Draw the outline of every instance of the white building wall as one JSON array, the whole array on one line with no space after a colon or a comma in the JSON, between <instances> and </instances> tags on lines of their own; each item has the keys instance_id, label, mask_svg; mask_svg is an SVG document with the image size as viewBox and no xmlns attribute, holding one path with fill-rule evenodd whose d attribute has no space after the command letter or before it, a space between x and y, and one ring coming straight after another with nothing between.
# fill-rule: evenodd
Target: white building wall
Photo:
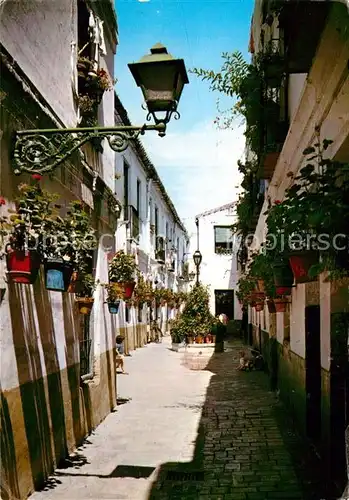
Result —
<instances>
[{"instance_id":1,"label":"white building wall","mask_svg":"<svg viewBox=\"0 0 349 500\"><path fill-rule=\"evenodd\" d=\"M237 265L237 244L233 249L233 253L228 255L215 253L214 226L232 226L235 221L234 217L228 209L226 211L217 213L199 218L199 248L202 255L202 262L200 268L200 281L205 285L209 285L210 289L210 306L212 314L215 314L215 290L234 290L234 319L242 319L242 314L241 307L235 295L238 280ZM197 249L197 237L195 234L190 242L191 254ZM191 270L195 271L196 269L191 259Z\"/></svg>"},{"instance_id":2,"label":"white building wall","mask_svg":"<svg viewBox=\"0 0 349 500\"><path fill-rule=\"evenodd\" d=\"M72 87L72 51L77 40L77 23L76 0L62 0L58 2L47 0L28 0L21 2L6 1L1 3L0 26L1 42L39 92L43 96L66 126L75 127L77 122Z\"/></svg>"}]
</instances>

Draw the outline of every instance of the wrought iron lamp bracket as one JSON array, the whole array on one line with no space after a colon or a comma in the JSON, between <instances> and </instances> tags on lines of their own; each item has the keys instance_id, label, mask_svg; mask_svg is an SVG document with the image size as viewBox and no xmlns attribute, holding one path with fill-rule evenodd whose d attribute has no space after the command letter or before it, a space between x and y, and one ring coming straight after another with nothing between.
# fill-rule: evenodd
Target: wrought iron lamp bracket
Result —
<instances>
[{"instance_id":1,"label":"wrought iron lamp bracket","mask_svg":"<svg viewBox=\"0 0 349 500\"><path fill-rule=\"evenodd\" d=\"M14 153L13 155L15 166L14 173L18 175L24 172L41 174L50 172L62 163L74 153L80 147L94 138L100 138L107 139L109 145L112 150L119 153L125 151L131 142L149 130L156 130L160 136L164 136L166 132L166 123L162 121L151 125L133 126L99 127L90 128L52 129L17 131L15 139Z\"/></svg>"}]
</instances>

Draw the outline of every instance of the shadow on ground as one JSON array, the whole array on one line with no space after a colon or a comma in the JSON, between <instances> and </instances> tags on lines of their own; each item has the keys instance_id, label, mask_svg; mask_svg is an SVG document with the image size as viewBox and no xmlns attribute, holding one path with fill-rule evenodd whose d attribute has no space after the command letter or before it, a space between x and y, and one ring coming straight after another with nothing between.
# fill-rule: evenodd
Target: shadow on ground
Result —
<instances>
[{"instance_id":1,"label":"shadow on ground","mask_svg":"<svg viewBox=\"0 0 349 500\"><path fill-rule=\"evenodd\" d=\"M235 370L238 363L238 354L242 347L242 343L236 342L227 344L225 352L213 354L205 369L213 373L207 392L203 408L196 441L194 456L191 462L183 463L164 463L159 467L147 500L187 499L256 500L276 499L331 500L338 498L324 482L319 460L310 447L297 433L287 412L276 396L271 390L268 376L262 372L242 372Z\"/></svg>"}]
</instances>

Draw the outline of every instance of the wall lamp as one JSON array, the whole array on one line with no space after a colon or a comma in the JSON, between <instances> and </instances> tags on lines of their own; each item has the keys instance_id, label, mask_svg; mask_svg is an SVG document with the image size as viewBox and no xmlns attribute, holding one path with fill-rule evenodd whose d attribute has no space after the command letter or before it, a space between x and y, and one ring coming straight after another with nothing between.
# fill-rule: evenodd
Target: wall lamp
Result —
<instances>
[{"instance_id":1,"label":"wall lamp","mask_svg":"<svg viewBox=\"0 0 349 500\"><path fill-rule=\"evenodd\" d=\"M150 53L141 58L139 62L127 64L136 82L142 91L148 113L145 121L153 119L154 123L140 126L124 126L73 128L30 130L16 131L14 150L15 173L19 174L23 172L36 173L40 174L51 171L67 159L75 151L84 144L95 138L106 138L112 150L116 152L122 152L127 149L130 141L150 130L158 131L159 136L163 137L166 133L166 127L173 114L175 119L180 118L177 108L185 84L189 83L187 73L183 59L175 59L162 44L156 44L151 48Z\"/></svg>"}]
</instances>

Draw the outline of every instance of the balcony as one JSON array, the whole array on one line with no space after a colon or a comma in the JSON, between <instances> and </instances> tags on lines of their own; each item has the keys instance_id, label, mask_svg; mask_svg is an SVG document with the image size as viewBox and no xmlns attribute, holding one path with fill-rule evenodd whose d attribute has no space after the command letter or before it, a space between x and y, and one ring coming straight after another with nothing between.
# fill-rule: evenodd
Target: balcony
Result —
<instances>
[{"instance_id":1,"label":"balcony","mask_svg":"<svg viewBox=\"0 0 349 500\"><path fill-rule=\"evenodd\" d=\"M269 22L278 15L279 27L283 34L285 59L287 63L288 73L309 73L321 35L326 23L326 19L332 2L328 2L311 0L264 0L263 5L263 22ZM343 12L347 16L346 8L343 0Z\"/></svg>"}]
</instances>

